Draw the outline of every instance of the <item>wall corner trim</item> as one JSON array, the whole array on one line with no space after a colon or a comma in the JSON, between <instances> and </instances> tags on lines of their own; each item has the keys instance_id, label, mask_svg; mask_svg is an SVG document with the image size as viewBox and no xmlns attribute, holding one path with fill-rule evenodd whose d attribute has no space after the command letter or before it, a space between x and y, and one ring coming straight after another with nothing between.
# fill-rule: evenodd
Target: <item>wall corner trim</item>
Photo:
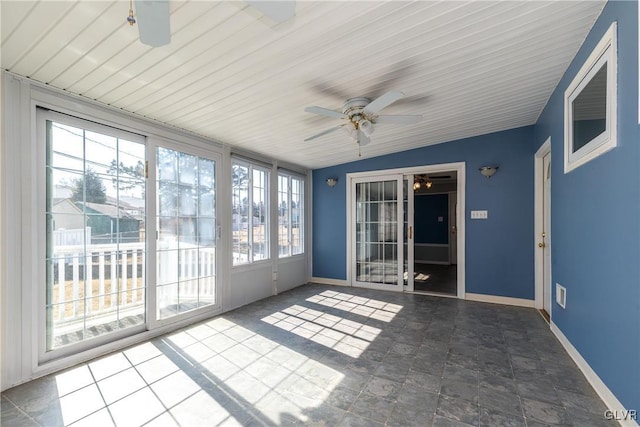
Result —
<instances>
[{"instance_id":1,"label":"wall corner trim","mask_svg":"<svg viewBox=\"0 0 640 427\"><path fill-rule=\"evenodd\" d=\"M594 389L603 401L609 410L625 410L624 406L616 397L590 366L587 362L553 321L551 323L551 330L580 369ZM628 420L618 420L621 426L628 427L638 427L638 423L630 419Z\"/></svg>"},{"instance_id":2,"label":"wall corner trim","mask_svg":"<svg viewBox=\"0 0 640 427\"><path fill-rule=\"evenodd\" d=\"M350 286L347 280L328 278L316 277L312 277L309 279L309 283L313 283L331 285L350 287Z\"/></svg>"},{"instance_id":3,"label":"wall corner trim","mask_svg":"<svg viewBox=\"0 0 640 427\"><path fill-rule=\"evenodd\" d=\"M507 305L525 307L530 308L534 308L535 304L534 300L500 296L489 295L483 294L469 293L467 292L465 296L466 300Z\"/></svg>"}]
</instances>

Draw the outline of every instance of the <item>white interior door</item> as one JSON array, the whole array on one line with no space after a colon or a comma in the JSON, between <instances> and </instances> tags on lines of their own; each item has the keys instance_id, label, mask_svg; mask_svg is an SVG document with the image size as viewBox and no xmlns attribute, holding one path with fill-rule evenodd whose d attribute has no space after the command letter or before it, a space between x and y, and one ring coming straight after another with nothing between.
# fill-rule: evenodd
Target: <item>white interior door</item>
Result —
<instances>
[{"instance_id":1,"label":"white interior door","mask_svg":"<svg viewBox=\"0 0 640 427\"><path fill-rule=\"evenodd\" d=\"M551 205L550 191L551 185L551 168L550 158L551 154L547 153L543 158L543 229L539 246L543 252L543 309L550 314L551 298L551 233L550 235Z\"/></svg>"},{"instance_id":2,"label":"white interior door","mask_svg":"<svg viewBox=\"0 0 640 427\"><path fill-rule=\"evenodd\" d=\"M353 178L351 183L351 245L352 284L357 287L402 291L404 282L403 277L404 270L403 207L403 176L399 174Z\"/></svg>"}]
</instances>

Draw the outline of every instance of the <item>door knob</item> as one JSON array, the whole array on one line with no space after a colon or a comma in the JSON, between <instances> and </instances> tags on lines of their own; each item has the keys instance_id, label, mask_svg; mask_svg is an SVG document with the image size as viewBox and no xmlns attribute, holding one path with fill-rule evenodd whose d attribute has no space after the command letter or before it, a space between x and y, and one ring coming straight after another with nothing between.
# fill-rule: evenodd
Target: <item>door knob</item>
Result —
<instances>
[{"instance_id":1,"label":"door knob","mask_svg":"<svg viewBox=\"0 0 640 427\"><path fill-rule=\"evenodd\" d=\"M538 247L541 248L545 248L546 246L547 245L543 242L542 242L538 244Z\"/></svg>"}]
</instances>

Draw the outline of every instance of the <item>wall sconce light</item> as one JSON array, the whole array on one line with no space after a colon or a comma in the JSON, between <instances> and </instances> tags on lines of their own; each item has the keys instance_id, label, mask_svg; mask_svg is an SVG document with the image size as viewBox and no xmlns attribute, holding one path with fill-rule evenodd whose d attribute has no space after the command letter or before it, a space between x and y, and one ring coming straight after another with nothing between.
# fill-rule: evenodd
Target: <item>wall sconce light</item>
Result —
<instances>
[{"instance_id":1,"label":"wall sconce light","mask_svg":"<svg viewBox=\"0 0 640 427\"><path fill-rule=\"evenodd\" d=\"M327 185L332 188L337 184L338 180L337 178L327 178L326 181Z\"/></svg>"},{"instance_id":2,"label":"wall sconce light","mask_svg":"<svg viewBox=\"0 0 640 427\"><path fill-rule=\"evenodd\" d=\"M484 177L488 178L492 177L497 171L498 170L498 166L486 166L478 168L480 172Z\"/></svg>"}]
</instances>

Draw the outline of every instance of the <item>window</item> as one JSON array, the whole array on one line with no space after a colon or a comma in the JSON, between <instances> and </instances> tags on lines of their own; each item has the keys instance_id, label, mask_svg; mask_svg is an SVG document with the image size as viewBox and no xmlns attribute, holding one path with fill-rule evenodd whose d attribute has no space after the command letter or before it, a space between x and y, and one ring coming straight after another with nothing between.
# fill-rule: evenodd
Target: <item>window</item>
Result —
<instances>
[{"instance_id":1,"label":"window","mask_svg":"<svg viewBox=\"0 0 640 427\"><path fill-rule=\"evenodd\" d=\"M216 288L216 164L214 160L161 147L157 148L156 194L158 207L156 220L158 233L156 243L157 318L162 319L198 308L215 304Z\"/></svg>"},{"instance_id":2,"label":"window","mask_svg":"<svg viewBox=\"0 0 640 427\"><path fill-rule=\"evenodd\" d=\"M598 44L565 92L565 173L566 173L612 149L617 145L616 135L617 73L616 22L614 22Z\"/></svg>"},{"instance_id":3,"label":"window","mask_svg":"<svg viewBox=\"0 0 640 427\"><path fill-rule=\"evenodd\" d=\"M62 115L38 111L44 115L45 138L46 224L46 256L45 263L46 285L46 352L89 339L145 324L145 257L145 148L144 137Z\"/></svg>"},{"instance_id":4,"label":"window","mask_svg":"<svg viewBox=\"0 0 640 427\"><path fill-rule=\"evenodd\" d=\"M278 176L278 235L279 257L286 257L298 254L304 253L304 181L303 179L281 171Z\"/></svg>"},{"instance_id":5,"label":"window","mask_svg":"<svg viewBox=\"0 0 640 427\"><path fill-rule=\"evenodd\" d=\"M243 161L235 159L232 166L232 240L233 266L251 263L257 261L269 259L269 232L268 228L269 220L268 216L269 208L269 173L268 169Z\"/></svg>"}]
</instances>

